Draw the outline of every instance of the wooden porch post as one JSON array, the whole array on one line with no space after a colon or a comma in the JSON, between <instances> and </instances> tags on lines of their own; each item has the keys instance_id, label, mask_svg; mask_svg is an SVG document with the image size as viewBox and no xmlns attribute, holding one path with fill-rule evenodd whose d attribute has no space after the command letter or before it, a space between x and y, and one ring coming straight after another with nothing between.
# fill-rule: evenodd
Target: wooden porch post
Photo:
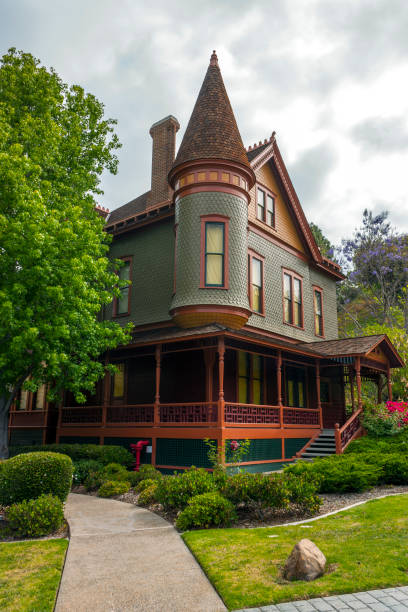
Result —
<instances>
[{"instance_id":1,"label":"wooden porch post","mask_svg":"<svg viewBox=\"0 0 408 612\"><path fill-rule=\"evenodd\" d=\"M383 382L381 373L379 373L377 380L377 402L379 405L382 401L382 396Z\"/></svg>"},{"instance_id":2,"label":"wooden porch post","mask_svg":"<svg viewBox=\"0 0 408 612\"><path fill-rule=\"evenodd\" d=\"M320 364L319 360L316 359L316 385L317 403L318 411L319 409L319 414L320 428L323 429L323 418L321 400L320 378Z\"/></svg>"},{"instance_id":3,"label":"wooden porch post","mask_svg":"<svg viewBox=\"0 0 408 612\"><path fill-rule=\"evenodd\" d=\"M361 363L360 358L358 355L356 358L356 379L357 385L358 405L358 409L362 408L361 387Z\"/></svg>"},{"instance_id":4,"label":"wooden porch post","mask_svg":"<svg viewBox=\"0 0 408 612\"><path fill-rule=\"evenodd\" d=\"M387 379L388 395L389 401L392 401L392 393L391 374L389 364L387 364Z\"/></svg>"},{"instance_id":5,"label":"wooden porch post","mask_svg":"<svg viewBox=\"0 0 408 612\"><path fill-rule=\"evenodd\" d=\"M283 412L282 389L282 355L281 350L278 350L277 369L277 388L278 404L280 411L280 427L283 429L284 424L283 419Z\"/></svg>"},{"instance_id":6,"label":"wooden porch post","mask_svg":"<svg viewBox=\"0 0 408 612\"><path fill-rule=\"evenodd\" d=\"M219 386L218 409L218 426L222 429L224 426L224 409L225 405L224 392L224 368L225 346L225 342L224 337L220 336L218 339L218 345L219 367Z\"/></svg>"},{"instance_id":7,"label":"wooden porch post","mask_svg":"<svg viewBox=\"0 0 408 612\"><path fill-rule=\"evenodd\" d=\"M155 351L156 370L155 383L155 389L154 412L154 426L157 427L159 426L160 418L159 408L160 404L160 390L161 368L161 344L157 344Z\"/></svg>"},{"instance_id":8,"label":"wooden porch post","mask_svg":"<svg viewBox=\"0 0 408 612\"><path fill-rule=\"evenodd\" d=\"M109 372L105 372L105 375L103 383L102 398L102 427L103 431L106 427L107 419L107 412L108 406L110 402L111 382L111 376ZM100 437L100 444L103 444L104 438L103 434ZM109 364L108 363L108 356L105 357L105 365Z\"/></svg>"},{"instance_id":9,"label":"wooden porch post","mask_svg":"<svg viewBox=\"0 0 408 612\"><path fill-rule=\"evenodd\" d=\"M350 389L351 398L352 408L352 412L356 411L355 410L355 406L354 387L354 372L352 367L350 365L349 369Z\"/></svg>"}]
</instances>

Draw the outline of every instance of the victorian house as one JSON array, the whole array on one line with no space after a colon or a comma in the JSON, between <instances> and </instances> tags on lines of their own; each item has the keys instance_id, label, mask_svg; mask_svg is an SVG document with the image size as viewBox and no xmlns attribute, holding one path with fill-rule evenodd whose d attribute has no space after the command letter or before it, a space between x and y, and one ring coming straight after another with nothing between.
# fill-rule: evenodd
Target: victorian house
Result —
<instances>
[{"instance_id":1,"label":"victorian house","mask_svg":"<svg viewBox=\"0 0 408 612\"><path fill-rule=\"evenodd\" d=\"M151 189L111 213L101 210L106 217L106 231L112 234L111 257L124 260L119 276L132 282L102 315L135 326L131 343L111 352L106 358L117 365L117 374L106 377L86 405L77 406L68 392L58 412L48 410L43 393L23 395L10 414L10 444L50 441L122 444L141 442L143 462L151 462L165 472L193 465L209 467L205 438L214 440L228 449L232 440L251 439L250 452L243 463L250 471L270 471L297 457L343 451L351 439L361 434L361 387L363 378L377 382L379 400L391 394L390 369L403 364L387 336L338 339L335 285L344 278L338 265L321 255L284 164L275 135L245 150L214 52L177 155L176 148L177 119L171 115L154 124L149 131L153 142ZM346 414L345 385L351 388L352 407Z\"/></svg>"}]
</instances>

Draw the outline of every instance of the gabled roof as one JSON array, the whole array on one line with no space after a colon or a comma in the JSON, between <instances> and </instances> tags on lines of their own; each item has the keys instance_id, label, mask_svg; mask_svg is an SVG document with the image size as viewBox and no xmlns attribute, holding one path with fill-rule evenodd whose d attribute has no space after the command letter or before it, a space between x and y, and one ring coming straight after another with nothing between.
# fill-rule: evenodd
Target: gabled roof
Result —
<instances>
[{"instance_id":1,"label":"gabled roof","mask_svg":"<svg viewBox=\"0 0 408 612\"><path fill-rule=\"evenodd\" d=\"M307 346L323 355L328 357L345 356L369 356L372 350L378 347L386 354L390 361L390 367L403 367L404 363L393 345L386 334L330 340L325 340L309 343L307 343Z\"/></svg>"},{"instance_id":2,"label":"gabled roof","mask_svg":"<svg viewBox=\"0 0 408 612\"><path fill-rule=\"evenodd\" d=\"M219 66L217 57L214 51L205 77L185 133L174 163L173 168L186 162L201 159L220 159L238 162L249 167L248 159L225 87Z\"/></svg>"},{"instance_id":3,"label":"gabled roof","mask_svg":"<svg viewBox=\"0 0 408 612\"><path fill-rule=\"evenodd\" d=\"M281 183L282 188L286 196L293 214L303 238L316 265L325 271L330 273L340 280L345 278L339 265L322 255L311 230L287 170L276 141L275 132L273 132L269 140L254 146L247 149L247 156L251 166L254 171L261 167L266 163L270 162Z\"/></svg>"}]
</instances>

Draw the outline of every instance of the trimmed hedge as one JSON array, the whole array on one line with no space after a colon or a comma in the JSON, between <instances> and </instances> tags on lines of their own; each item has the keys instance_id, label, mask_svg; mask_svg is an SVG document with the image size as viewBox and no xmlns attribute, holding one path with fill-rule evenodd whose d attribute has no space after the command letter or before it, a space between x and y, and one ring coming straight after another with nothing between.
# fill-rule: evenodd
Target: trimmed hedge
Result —
<instances>
[{"instance_id":1,"label":"trimmed hedge","mask_svg":"<svg viewBox=\"0 0 408 612\"><path fill-rule=\"evenodd\" d=\"M209 492L192 497L188 502L187 506L180 514L176 522L176 527L183 531L193 528L207 528L213 526L219 527L228 526L232 523L237 520L237 515L233 504L217 492Z\"/></svg>"},{"instance_id":2,"label":"trimmed hedge","mask_svg":"<svg viewBox=\"0 0 408 612\"><path fill-rule=\"evenodd\" d=\"M165 509L182 509L186 506L189 499L194 496L211 491L215 491L215 483L212 475L202 468L198 468L192 467L183 473L158 479L156 494L157 501L163 505Z\"/></svg>"},{"instance_id":3,"label":"trimmed hedge","mask_svg":"<svg viewBox=\"0 0 408 612\"><path fill-rule=\"evenodd\" d=\"M8 505L25 500L34 499L44 494L50 494L58 497L62 502L66 500L72 484L73 465L71 459L67 456L62 454L49 452L36 452L16 456L4 462L0 474L0 504Z\"/></svg>"},{"instance_id":4,"label":"trimmed hedge","mask_svg":"<svg viewBox=\"0 0 408 612\"><path fill-rule=\"evenodd\" d=\"M69 456L73 461L88 460L94 460L104 465L112 463L118 463L128 468L132 466L134 458L131 452L120 446L88 444L50 444L46 445L27 446L17 447L10 447L9 451L10 457L33 452L48 452L61 453Z\"/></svg>"},{"instance_id":5,"label":"trimmed hedge","mask_svg":"<svg viewBox=\"0 0 408 612\"><path fill-rule=\"evenodd\" d=\"M63 508L63 504L59 498L49 494L47 495L42 495L36 499L26 500L12 505L6 509L6 519L9 525L19 537L38 537L48 535L60 528L64 521Z\"/></svg>"},{"instance_id":6,"label":"trimmed hedge","mask_svg":"<svg viewBox=\"0 0 408 612\"><path fill-rule=\"evenodd\" d=\"M74 484L79 485L84 483L89 476L90 473L99 471L103 468L102 464L94 460L89 460L85 459L74 462L74 467L73 480Z\"/></svg>"},{"instance_id":7,"label":"trimmed hedge","mask_svg":"<svg viewBox=\"0 0 408 612\"><path fill-rule=\"evenodd\" d=\"M130 487L130 483L123 481L107 481L101 485L98 491L98 496L104 498L109 498L114 496L123 494L129 491Z\"/></svg>"}]
</instances>

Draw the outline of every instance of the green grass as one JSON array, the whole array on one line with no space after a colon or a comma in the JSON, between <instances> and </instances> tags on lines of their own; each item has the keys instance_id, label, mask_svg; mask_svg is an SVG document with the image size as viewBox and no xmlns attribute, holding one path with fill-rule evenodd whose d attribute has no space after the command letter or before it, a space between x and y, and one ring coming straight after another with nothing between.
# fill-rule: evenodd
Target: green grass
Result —
<instances>
[{"instance_id":1,"label":"green grass","mask_svg":"<svg viewBox=\"0 0 408 612\"><path fill-rule=\"evenodd\" d=\"M306 529L299 526L249 529L217 529L186 532L183 538L230 610L260 606L269 604L408 584L408 494L372 501L350 510L306 524L310 526ZM329 570L324 576L312 582L295 581L290 583L282 579L281 571L287 558L296 542L303 538L310 538L326 556ZM270 534L278 537L269 538Z\"/></svg>"},{"instance_id":2,"label":"green grass","mask_svg":"<svg viewBox=\"0 0 408 612\"><path fill-rule=\"evenodd\" d=\"M0 543L0 611L5 612L52 612L54 605L68 543L67 539L57 539L40 541Z\"/></svg>"}]
</instances>

